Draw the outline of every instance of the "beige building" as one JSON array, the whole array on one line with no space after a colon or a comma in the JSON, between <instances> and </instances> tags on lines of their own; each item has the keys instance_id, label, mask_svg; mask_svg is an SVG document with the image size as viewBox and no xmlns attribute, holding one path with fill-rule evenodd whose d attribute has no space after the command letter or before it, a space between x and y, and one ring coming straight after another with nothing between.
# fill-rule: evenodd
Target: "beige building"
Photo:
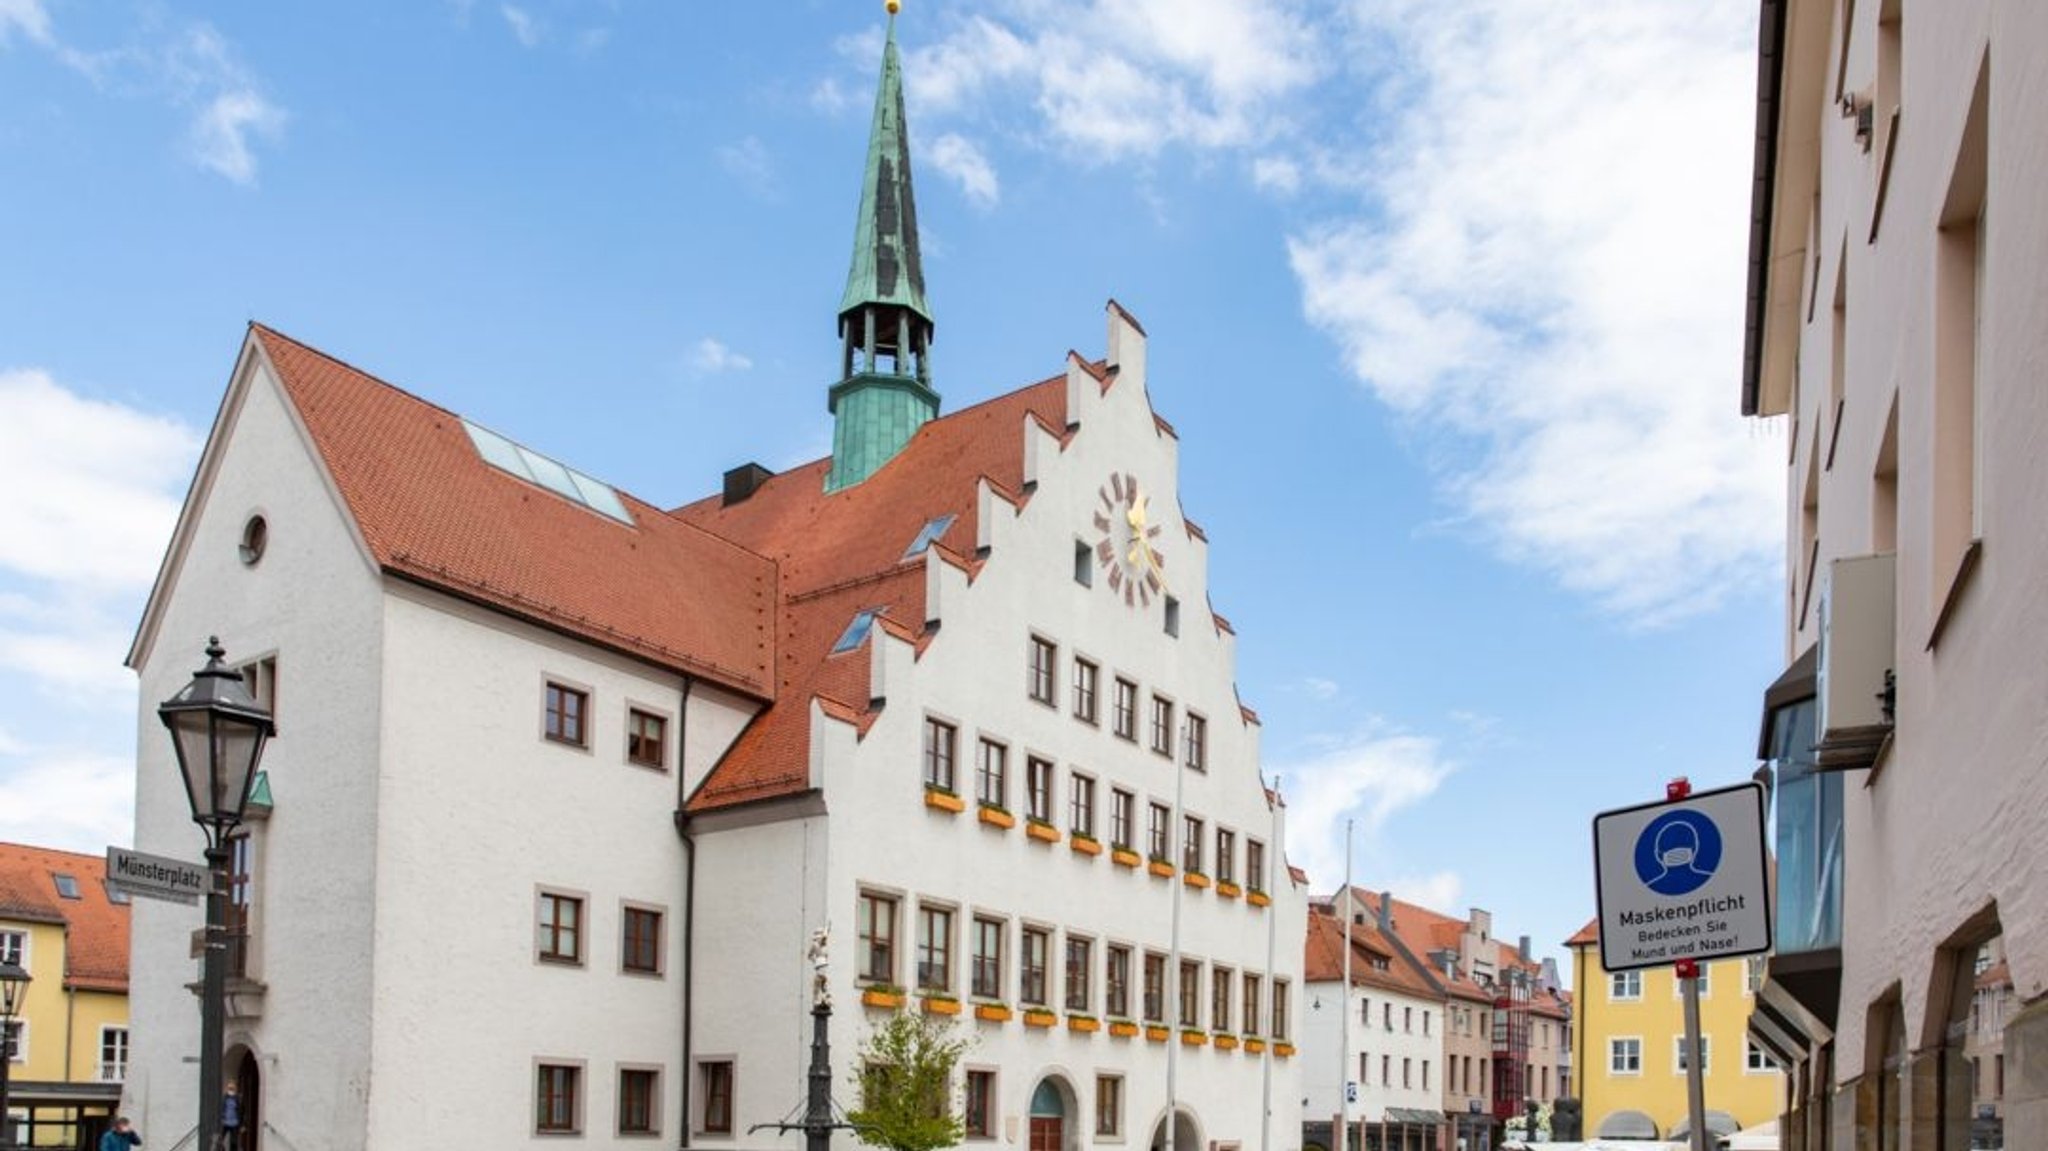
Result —
<instances>
[{"instance_id":1,"label":"beige building","mask_svg":"<svg viewBox=\"0 0 2048 1151\"><path fill-rule=\"evenodd\" d=\"M1786 672L1766 691L1759 753L1772 786L1779 876L1778 937L1750 1029L1790 1067L1786 1148L1963 1149L1974 1145L1971 1020L1984 954L2004 954L2010 990L2002 1025L2002 1112L1976 1133L1976 1146L2048 1148L2048 816L2048 658L2048 535L2041 518L2048 501L2048 200L2048 6L2033 0L1764 0L1743 410L1786 429Z\"/></svg>"}]
</instances>

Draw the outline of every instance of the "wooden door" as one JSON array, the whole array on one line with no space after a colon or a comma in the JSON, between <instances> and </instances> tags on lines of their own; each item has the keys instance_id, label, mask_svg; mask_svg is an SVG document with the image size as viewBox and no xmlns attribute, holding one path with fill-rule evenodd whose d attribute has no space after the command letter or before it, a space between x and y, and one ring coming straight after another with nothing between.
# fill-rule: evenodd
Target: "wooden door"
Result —
<instances>
[{"instance_id":1,"label":"wooden door","mask_svg":"<svg viewBox=\"0 0 2048 1151\"><path fill-rule=\"evenodd\" d=\"M1030 1119L1029 1151L1062 1151L1063 1143L1063 1119L1058 1117L1041 1117L1035 1116Z\"/></svg>"}]
</instances>

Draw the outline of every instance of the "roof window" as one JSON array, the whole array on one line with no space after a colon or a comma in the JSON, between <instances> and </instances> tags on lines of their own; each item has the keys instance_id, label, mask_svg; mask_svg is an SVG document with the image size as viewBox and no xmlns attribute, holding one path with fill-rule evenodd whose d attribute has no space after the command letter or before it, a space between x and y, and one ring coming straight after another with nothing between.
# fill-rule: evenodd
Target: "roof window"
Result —
<instances>
[{"instance_id":1,"label":"roof window","mask_svg":"<svg viewBox=\"0 0 2048 1151\"><path fill-rule=\"evenodd\" d=\"M75 877L66 873L53 873L53 878L58 895L66 900L76 900L80 898L80 889Z\"/></svg>"},{"instance_id":2,"label":"roof window","mask_svg":"<svg viewBox=\"0 0 2048 1151\"><path fill-rule=\"evenodd\" d=\"M944 535L957 518L955 514L948 513L928 521L914 539L901 558L906 561L924 553L930 545Z\"/></svg>"},{"instance_id":3,"label":"roof window","mask_svg":"<svg viewBox=\"0 0 2048 1151\"><path fill-rule=\"evenodd\" d=\"M865 609L857 613L831 649L833 654L841 653L853 650L864 642L872 628L875 619L880 613L880 609Z\"/></svg>"},{"instance_id":4,"label":"roof window","mask_svg":"<svg viewBox=\"0 0 2048 1151\"><path fill-rule=\"evenodd\" d=\"M463 425L478 453L485 461L498 469L547 489L593 511L631 526L635 522L614 490L605 484L518 444L465 419Z\"/></svg>"}]
</instances>

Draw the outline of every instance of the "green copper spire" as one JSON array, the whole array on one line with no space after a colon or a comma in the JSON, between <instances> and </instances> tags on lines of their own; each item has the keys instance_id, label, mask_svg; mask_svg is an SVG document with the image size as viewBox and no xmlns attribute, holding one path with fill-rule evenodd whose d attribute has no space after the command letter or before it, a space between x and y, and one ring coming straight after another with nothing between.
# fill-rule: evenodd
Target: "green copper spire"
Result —
<instances>
[{"instance_id":1,"label":"green copper spire","mask_svg":"<svg viewBox=\"0 0 2048 1151\"><path fill-rule=\"evenodd\" d=\"M937 415L939 397L930 384L929 351L934 327L924 293L899 58L894 33L894 2L891 10L865 168L851 264L837 319L842 345L842 380L830 390L828 406L835 416L833 458L826 489L836 490L858 483L892 459L922 424Z\"/></svg>"}]
</instances>

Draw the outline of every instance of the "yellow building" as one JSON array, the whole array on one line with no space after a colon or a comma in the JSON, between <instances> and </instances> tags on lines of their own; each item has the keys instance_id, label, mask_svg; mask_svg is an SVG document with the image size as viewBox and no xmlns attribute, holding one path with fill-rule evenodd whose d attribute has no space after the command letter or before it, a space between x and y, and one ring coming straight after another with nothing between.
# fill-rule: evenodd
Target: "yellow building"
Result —
<instances>
[{"instance_id":1,"label":"yellow building","mask_svg":"<svg viewBox=\"0 0 2048 1151\"><path fill-rule=\"evenodd\" d=\"M24 1147L91 1147L117 1108L127 1067L129 1044L127 1007L129 910L125 897L107 890L102 858L0 842L0 960L18 964L29 974L16 1021L11 1026L9 1113L0 1144L12 1138Z\"/></svg>"},{"instance_id":2,"label":"yellow building","mask_svg":"<svg viewBox=\"0 0 2048 1151\"><path fill-rule=\"evenodd\" d=\"M1687 1130L1688 1102L1681 1041L1684 1031L1683 1006L1678 984L1668 967L1609 974L1601 968L1596 919L1566 942L1573 952L1574 988L1578 1018L1573 1055L1581 1092L1585 1137L1677 1139ZM1783 1077L1764 1051L1747 1041L1747 1028L1754 995L1753 974L1761 965L1733 958L1702 966L1700 1009L1707 1127L1721 1135L1777 1118L1784 1105Z\"/></svg>"}]
</instances>

